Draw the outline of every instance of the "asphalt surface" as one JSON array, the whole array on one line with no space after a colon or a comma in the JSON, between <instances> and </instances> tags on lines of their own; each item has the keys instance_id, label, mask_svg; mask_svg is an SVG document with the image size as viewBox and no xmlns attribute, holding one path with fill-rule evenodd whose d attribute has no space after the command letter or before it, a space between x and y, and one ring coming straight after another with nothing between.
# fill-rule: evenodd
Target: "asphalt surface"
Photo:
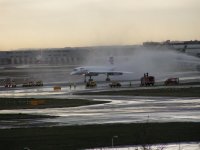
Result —
<instances>
[{"instance_id":1,"label":"asphalt surface","mask_svg":"<svg viewBox=\"0 0 200 150\"><path fill-rule=\"evenodd\" d=\"M200 120L200 98L183 98L161 97L146 97L124 96L79 96L73 95L73 92L89 90L91 89L84 89L86 88L82 85L76 87L75 90L72 86L71 91L68 86L62 88L61 92L54 92L51 86L36 88L20 88L8 90L0 91L0 97L30 97L39 98L43 97L48 98L81 98L94 100L110 101L110 103L89 106L85 106L69 108L58 108L36 109L5 110L0 110L0 114L16 113L35 114L57 116L56 118L42 119L26 120L0 121L0 128L7 128L41 126L54 126L77 125L93 124L116 123L146 122L171 122L175 121L182 122L186 121L199 122ZM99 88L95 89L95 91L100 89L105 90L105 87Z\"/></svg>"},{"instance_id":2,"label":"asphalt surface","mask_svg":"<svg viewBox=\"0 0 200 150\"><path fill-rule=\"evenodd\" d=\"M27 120L0 120L0 128L30 127L41 126L55 126L70 125L93 124L115 123L148 122L146 121L152 122L187 121L200 122L200 98L182 98L160 97L146 97L124 96L79 96L73 95L77 92L94 91L111 90L108 86L109 83L104 82L100 82L96 89L86 89L84 84L82 84L83 78L81 77L73 77L69 76L69 73L74 66L70 67L60 67L62 68L55 67L52 72L52 68L39 68L39 72L42 73L41 77L48 79L44 83L45 87L35 87L25 88L18 84L16 88L8 88L0 87L0 97L8 97L15 98L13 97L42 98L84 98L94 100L110 101L110 103L90 106L85 106L73 108L58 108L36 109L7 110L0 110L0 114L20 113L31 114L35 114L57 116L56 118ZM197 71L190 72L180 72L165 74L162 76L160 73L156 75L156 83L158 84L163 82L166 77L180 77L180 81L183 83L200 81L199 72ZM11 74L15 77L22 77L26 73L27 75L27 70L4 70L1 74L1 76ZM128 81L122 82L122 88L130 89L129 84L131 80L132 85L132 88L138 88L140 81L132 79ZM34 77L38 72L33 69L29 69L28 74ZM54 91L52 87L56 85L61 85L61 91ZM69 83L77 81L75 89L72 85L70 90ZM56 74L57 78L54 78ZM116 90L121 90L117 88ZM161 75L159 78L158 75ZM16 73L20 72L20 74ZM56 79L60 79L60 81Z\"/></svg>"},{"instance_id":3,"label":"asphalt surface","mask_svg":"<svg viewBox=\"0 0 200 150\"><path fill-rule=\"evenodd\" d=\"M152 145L148 145L147 148L154 150L199 150L200 148L200 144L198 143L194 143L190 142L192 143L185 143L169 144L162 144ZM105 147L107 148L102 148L105 150L141 150L144 148L140 146L128 146L126 147L119 147L109 148ZM93 150L102 150L103 149L101 148L96 148L94 149ZM116 138L115 140L120 140ZM92 150L93 149L91 149L87 149L90 150Z\"/></svg>"}]
</instances>

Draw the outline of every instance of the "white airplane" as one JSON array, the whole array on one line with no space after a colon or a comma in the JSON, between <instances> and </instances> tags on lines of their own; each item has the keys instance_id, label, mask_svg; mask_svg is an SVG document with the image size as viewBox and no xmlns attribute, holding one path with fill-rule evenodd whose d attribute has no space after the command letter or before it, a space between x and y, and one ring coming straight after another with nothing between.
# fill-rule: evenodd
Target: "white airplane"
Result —
<instances>
[{"instance_id":1,"label":"white airplane","mask_svg":"<svg viewBox=\"0 0 200 150\"><path fill-rule=\"evenodd\" d=\"M109 75L110 76L115 75L124 75L122 74L127 73L129 72L116 71L115 72L114 67L97 66L81 66L83 67L78 67L73 69L73 71L69 74L74 75L84 75L85 77L85 81L86 83L86 79L87 75L89 77L89 81L90 81L93 79L90 77L95 76L99 76L97 75L102 74L107 75L106 81L110 81Z\"/></svg>"}]
</instances>

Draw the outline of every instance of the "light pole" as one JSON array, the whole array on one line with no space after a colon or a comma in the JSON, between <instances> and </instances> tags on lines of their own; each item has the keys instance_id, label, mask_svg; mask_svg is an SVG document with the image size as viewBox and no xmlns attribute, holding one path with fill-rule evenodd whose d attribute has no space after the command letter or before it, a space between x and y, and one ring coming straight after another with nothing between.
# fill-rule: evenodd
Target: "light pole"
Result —
<instances>
[{"instance_id":1,"label":"light pole","mask_svg":"<svg viewBox=\"0 0 200 150\"><path fill-rule=\"evenodd\" d=\"M114 138L118 138L118 136L113 136L111 141L112 143L112 147L114 147Z\"/></svg>"}]
</instances>

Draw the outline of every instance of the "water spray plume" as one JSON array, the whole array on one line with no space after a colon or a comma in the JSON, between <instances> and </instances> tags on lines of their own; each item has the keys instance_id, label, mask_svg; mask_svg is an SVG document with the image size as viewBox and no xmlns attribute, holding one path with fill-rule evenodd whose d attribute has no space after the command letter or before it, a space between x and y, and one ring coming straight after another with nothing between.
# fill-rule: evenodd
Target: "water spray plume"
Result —
<instances>
[{"instance_id":1,"label":"water spray plume","mask_svg":"<svg viewBox=\"0 0 200 150\"><path fill-rule=\"evenodd\" d=\"M109 58L113 58L114 65L116 70L124 71L133 72L133 74L129 75L118 76L117 78L123 79L123 78L127 79L127 76L130 80L133 79L140 78L145 72L149 72L149 73L161 78L165 77L170 74L175 74L179 72L196 71L197 66L200 65L200 63L199 58L183 53L173 50L168 49L166 48L156 49L141 47L139 47L127 53L122 50L116 52L114 48L111 50L106 51L105 49L99 49L94 51L96 52L91 52L88 56L87 60L85 64L86 65L93 65L100 66L104 65L105 66L109 65Z\"/></svg>"}]
</instances>

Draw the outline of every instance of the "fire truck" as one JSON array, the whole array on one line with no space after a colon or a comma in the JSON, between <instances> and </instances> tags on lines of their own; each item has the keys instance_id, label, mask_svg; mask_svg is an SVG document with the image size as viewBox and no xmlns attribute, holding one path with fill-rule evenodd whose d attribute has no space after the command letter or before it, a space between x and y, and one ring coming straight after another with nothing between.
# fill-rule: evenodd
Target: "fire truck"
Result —
<instances>
[{"instance_id":1,"label":"fire truck","mask_svg":"<svg viewBox=\"0 0 200 150\"><path fill-rule=\"evenodd\" d=\"M141 86L151 86L152 84L152 87L155 83L155 77L153 76L149 76L148 72L147 74L146 72L143 77L141 79Z\"/></svg>"}]
</instances>

